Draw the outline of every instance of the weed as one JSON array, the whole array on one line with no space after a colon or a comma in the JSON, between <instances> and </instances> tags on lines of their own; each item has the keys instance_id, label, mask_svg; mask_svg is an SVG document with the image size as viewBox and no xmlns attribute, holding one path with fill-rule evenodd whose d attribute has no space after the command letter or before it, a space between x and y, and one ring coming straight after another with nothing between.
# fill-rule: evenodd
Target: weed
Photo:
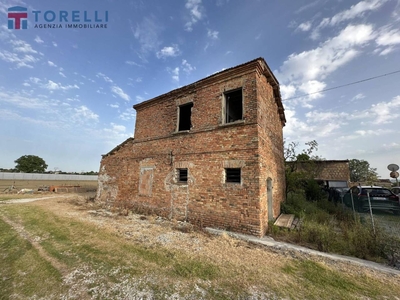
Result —
<instances>
[{"instance_id":1,"label":"weed","mask_svg":"<svg viewBox=\"0 0 400 300\"><path fill-rule=\"evenodd\" d=\"M303 193L289 193L287 201L282 206L282 212L294 214L302 220L302 226L296 231L280 230L270 225L269 233L274 237L301 244L322 251L354 256L360 258L381 262L386 259L390 264L395 265L398 263L400 254L399 249L400 242L394 237L389 235L377 224L374 232L369 220L362 218L357 214L355 218L351 211L324 199L317 201L307 201Z\"/></svg>"}]
</instances>

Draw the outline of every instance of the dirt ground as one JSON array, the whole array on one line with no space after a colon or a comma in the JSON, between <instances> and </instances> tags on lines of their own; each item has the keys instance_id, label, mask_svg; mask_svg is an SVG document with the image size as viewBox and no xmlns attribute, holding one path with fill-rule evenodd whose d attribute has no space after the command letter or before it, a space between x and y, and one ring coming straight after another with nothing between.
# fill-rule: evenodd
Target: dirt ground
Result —
<instances>
[{"instance_id":1,"label":"dirt ground","mask_svg":"<svg viewBox=\"0 0 400 300\"><path fill-rule=\"evenodd\" d=\"M182 250L189 253L203 253L212 252L219 247L221 243L230 243L234 249L238 245L244 245L246 242L234 239L228 236L217 238L212 238L203 232L193 230L190 224L178 222L174 222L155 216L146 216L134 214L129 214L125 216L99 208L94 202L88 201L90 194L85 195L69 194L54 195L41 198L33 197L26 199L14 199L5 201L1 201L0 205L13 205L13 203L21 203L32 202L31 205L39 206L61 217L73 218L82 222L87 222L132 242L139 243L152 247L156 247L160 245L168 249ZM324 264L337 271L352 274L374 274L377 276L384 277L390 282L400 282L400 275L389 274L357 265L338 261L334 261L331 259L300 252L275 249L251 245L249 243L248 248L259 247L262 252L263 257L269 257L268 261L286 261L299 258L310 260ZM81 271L76 270L77 274Z\"/></svg>"},{"instance_id":2,"label":"dirt ground","mask_svg":"<svg viewBox=\"0 0 400 300\"><path fill-rule=\"evenodd\" d=\"M96 203L87 200L94 198L95 193L87 193L85 194L37 195L29 195L28 198L3 201L6 204L26 203L31 202L50 211L54 214L73 218L83 222L88 222L112 232L127 239L152 246L161 244L167 248L184 250L190 252L197 252L211 244L209 236L201 232L195 232L192 225L184 222L170 221L164 218L155 216L145 216L131 213L127 216L123 216L116 212L112 212L98 207ZM379 220L381 223L385 222L385 214L379 214ZM318 257L306 256L317 261L325 260L325 258ZM302 253L292 254L289 256L300 257L304 255ZM340 262L336 262L340 270ZM280 253L285 256L288 253ZM351 268L348 264L345 268ZM390 217L388 221L393 221ZM359 268L354 265L354 269ZM269 249L274 252L276 250Z\"/></svg>"}]
</instances>

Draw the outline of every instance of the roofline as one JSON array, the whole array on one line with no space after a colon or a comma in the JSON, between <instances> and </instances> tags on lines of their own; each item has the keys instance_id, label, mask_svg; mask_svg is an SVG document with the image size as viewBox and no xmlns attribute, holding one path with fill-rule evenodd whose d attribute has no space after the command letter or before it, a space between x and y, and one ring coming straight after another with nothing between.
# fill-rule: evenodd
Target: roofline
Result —
<instances>
[{"instance_id":1,"label":"roofline","mask_svg":"<svg viewBox=\"0 0 400 300\"><path fill-rule=\"evenodd\" d=\"M101 155L103 157L109 156L110 155L117 151L122 147L129 142L134 140L134 138L132 137L130 137L123 142L112 149L112 150L105 154Z\"/></svg>"},{"instance_id":2,"label":"roofline","mask_svg":"<svg viewBox=\"0 0 400 300\"><path fill-rule=\"evenodd\" d=\"M266 62L263 57L260 57L255 59L239 65L229 68L206 77L199 80L195 82L182 87L163 94L137 104L132 106L136 110L140 109L157 101L170 97L179 95L189 91L196 88L198 85L207 84L207 81L219 77L223 78L223 76L228 74L235 70L247 67L253 64L258 63L257 68L259 68L260 73L266 77L267 81L273 88L275 101L278 107L278 112L280 116L281 121L284 127L286 120L284 112L284 109L281 98L279 83Z\"/></svg>"},{"instance_id":3,"label":"roofline","mask_svg":"<svg viewBox=\"0 0 400 300\"><path fill-rule=\"evenodd\" d=\"M308 161L317 162L346 162L346 163L350 161L348 160L317 160L309 159L311 160L307 160L303 161L304 160L298 161L286 161L290 163L291 162L310 162Z\"/></svg>"}]
</instances>

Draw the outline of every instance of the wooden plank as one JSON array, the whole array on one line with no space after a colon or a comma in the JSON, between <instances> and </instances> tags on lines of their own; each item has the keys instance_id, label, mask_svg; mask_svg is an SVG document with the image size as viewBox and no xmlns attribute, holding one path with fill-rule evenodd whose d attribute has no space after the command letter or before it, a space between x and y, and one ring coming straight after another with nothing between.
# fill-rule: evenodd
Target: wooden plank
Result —
<instances>
[{"instance_id":1,"label":"wooden plank","mask_svg":"<svg viewBox=\"0 0 400 300\"><path fill-rule=\"evenodd\" d=\"M291 226L294 220L295 216L294 214L281 214L275 222L274 225L280 227L292 228L291 227Z\"/></svg>"}]
</instances>

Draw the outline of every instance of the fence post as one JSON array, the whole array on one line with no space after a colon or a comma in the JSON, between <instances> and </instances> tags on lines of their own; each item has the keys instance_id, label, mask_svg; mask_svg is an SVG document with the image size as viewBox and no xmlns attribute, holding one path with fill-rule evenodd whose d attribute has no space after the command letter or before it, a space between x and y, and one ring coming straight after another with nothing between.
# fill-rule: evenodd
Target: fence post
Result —
<instances>
[{"instance_id":1,"label":"fence post","mask_svg":"<svg viewBox=\"0 0 400 300\"><path fill-rule=\"evenodd\" d=\"M369 192L367 192L368 201L369 205L370 214L373 228L374 234L375 236L376 234L374 220L372 209L371 205L370 196Z\"/></svg>"},{"instance_id":2,"label":"fence post","mask_svg":"<svg viewBox=\"0 0 400 300\"><path fill-rule=\"evenodd\" d=\"M354 205L353 193L350 191L352 206L354 219L356 222L356 217Z\"/></svg>"}]
</instances>

